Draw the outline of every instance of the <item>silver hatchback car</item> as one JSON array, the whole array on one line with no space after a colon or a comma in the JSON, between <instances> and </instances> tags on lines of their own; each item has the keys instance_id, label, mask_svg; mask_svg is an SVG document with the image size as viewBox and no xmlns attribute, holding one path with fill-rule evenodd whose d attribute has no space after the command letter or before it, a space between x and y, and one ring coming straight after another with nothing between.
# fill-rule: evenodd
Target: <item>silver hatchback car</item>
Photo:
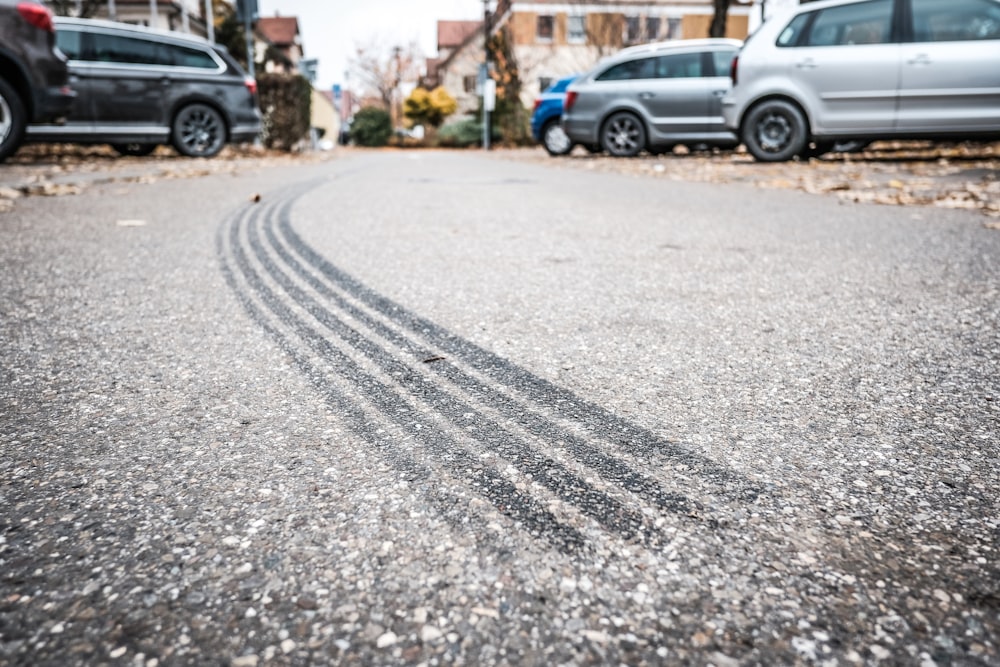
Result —
<instances>
[{"instance_id":1,"label":"silver hatchback car","mask_svg":"<svg viewBox=\"0 0 1000 667\"><path fill-rule=\"evenodd\" d=\"M825 152L841 140L914 139L1000 139L1000 0L821 0L796 7L789 13L770 18L747 41L732 68L733 87L722 103L727 128L737 133L753 156L760 161L781 161Z\"/></svg>"},{"instance_id":2,"label":"silver hatchback car","mask_svg":"<svg viewBox=\"0 0 1000 667\"><path fill-rule=\"evenodd\" d=\"M721 112L721 99L730 87L730 64L742 43L736 39L699 39L662 42L628 48L604 60L568 87L562 119L563 128L572 141L586 146L600 146L614 156L631 157L645 149L654 152L666 151L678 144L735 147L739 142L735 135L725 128Z\"/></svg>"}]
</instances>

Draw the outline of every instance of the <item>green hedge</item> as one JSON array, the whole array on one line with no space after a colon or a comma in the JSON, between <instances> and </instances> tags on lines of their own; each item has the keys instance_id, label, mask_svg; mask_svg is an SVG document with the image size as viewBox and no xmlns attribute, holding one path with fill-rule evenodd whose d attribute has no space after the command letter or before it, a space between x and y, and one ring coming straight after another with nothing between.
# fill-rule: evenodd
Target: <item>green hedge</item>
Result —
<instances>
[{"instance_id":1,"label":"green hedge","mask_svg":"<svg viewBox=\"0 0 1000 667\"><path fill-rule=\"evenodd\" d=\"M308 137L311 121L311 99L312 87L308 80L300 75L269 73L257 73L257 80L260 106L263 114L263 126L262 141L266 147L281 150L292 150L302 140Z\"/></svg>"}]
</instances>

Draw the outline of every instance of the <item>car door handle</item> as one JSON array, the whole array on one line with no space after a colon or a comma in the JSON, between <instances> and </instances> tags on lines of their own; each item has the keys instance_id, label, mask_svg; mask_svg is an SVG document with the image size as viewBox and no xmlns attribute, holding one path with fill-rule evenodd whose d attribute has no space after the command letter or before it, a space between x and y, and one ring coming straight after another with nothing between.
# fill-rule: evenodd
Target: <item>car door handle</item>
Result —
<instances>
[{"instance_id":1,"label":"car door handle","mask_svg":"<svg viewBox=\"0 0 1000 667\"><path fill-rule=\"evenodd\" d=\"M720 98L724 97L727 92L727 90L715 90L717 91L713 91L713 96L719 98Z\"/></svg>"},{"instance_id":2,"label":"car door handle","mask_svg":"<svg viewBox=\"0 0 1000 667\"><path fill-rule=\"evenodd\" d=\"M817 67L817 66L814 60L810 58L804 60L797 63L796 67L800 69L813 69Z\"/></svg>"},{"instance_id":3,"label":"car door handle","mask_svg":"<svg viewBox=\"0 0 1000 667\"><path fill-rule=\"evenodd\" d=\"M911 65L931 65L931 60L927 54L919 54L906 62Z\"/></svg>"},{"instance_id":4,"label":"car door handle","mask_svg":"<svg viewBox=\"0 0 1000 667\"><path fill-rule=\"evenodd\" d=\"M655 93L649 92L643 92L639 94L639 98L644 100L651 99L655 97Z\"/></svg>"}]
</instances>

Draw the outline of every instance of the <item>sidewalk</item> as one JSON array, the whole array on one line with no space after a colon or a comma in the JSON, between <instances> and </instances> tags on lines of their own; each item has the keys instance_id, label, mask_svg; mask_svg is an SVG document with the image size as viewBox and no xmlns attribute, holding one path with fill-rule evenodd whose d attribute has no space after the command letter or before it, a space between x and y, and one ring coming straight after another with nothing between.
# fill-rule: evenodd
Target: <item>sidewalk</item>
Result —
<instances>
[{"instance_id":1,"label":"sidewalk","mask_svg":"<svg viewBox=\"0 0 1000 667\"><path fill-rule=\"evenodd\" d=\"M58 196L78 194L89 187L111 183L149 183L165 179L190 178L219 173L233 173L266 167L332 159L335 153L292 154L261 149L227 146L216 158L204 159L179 156L171 148L162 146L150 156L138 157L120 156L107 146L50 145L26 145L0 166L0 213L12 209L16 200L26 196Z\"/></svg>"}]
</instances>

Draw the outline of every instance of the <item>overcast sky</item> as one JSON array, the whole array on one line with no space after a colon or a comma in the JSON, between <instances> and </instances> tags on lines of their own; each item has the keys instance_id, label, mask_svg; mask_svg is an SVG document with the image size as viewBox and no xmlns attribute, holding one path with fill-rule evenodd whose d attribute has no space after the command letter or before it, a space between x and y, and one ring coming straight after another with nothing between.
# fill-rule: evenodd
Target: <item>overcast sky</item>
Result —
<instances>
[{"instance_id":1,"label":"overcast sky","mask_svg":"<svg viewBox=\"0 0 1000 667\"><path fill-rule=\"evenodd\" d=\"M387 45L417 43L426 57L436 55L436 21L441 20L473 20L482 18L483 0L259 0L260 15L264 17L276 15L298 17L306 57L319 59L317 87L327 88L336 83L344 83L347 66L357 44L368 44L375 40Z\"/></svg>"}]
</instances>

